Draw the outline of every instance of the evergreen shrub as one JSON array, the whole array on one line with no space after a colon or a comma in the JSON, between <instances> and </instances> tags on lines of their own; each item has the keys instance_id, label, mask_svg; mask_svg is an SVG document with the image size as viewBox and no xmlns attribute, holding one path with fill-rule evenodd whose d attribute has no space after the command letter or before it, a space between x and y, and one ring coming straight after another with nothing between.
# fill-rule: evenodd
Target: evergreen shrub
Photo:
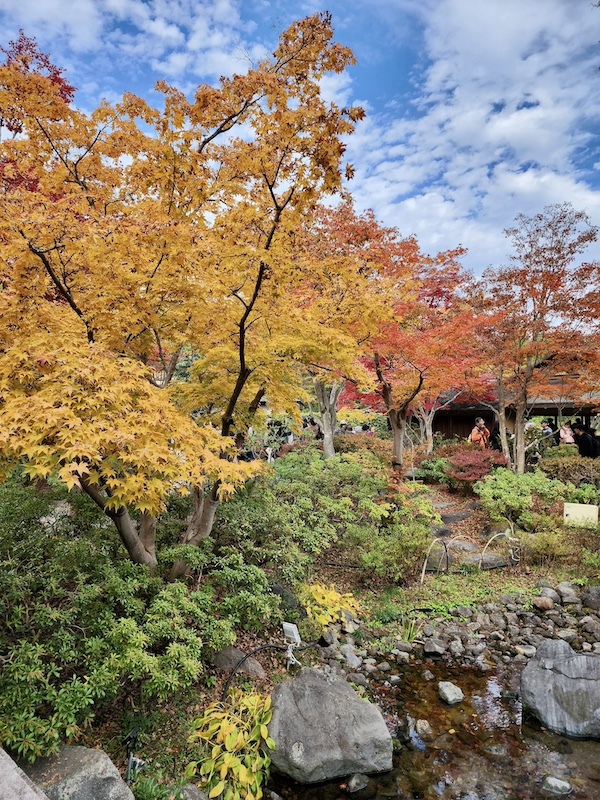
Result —
<instances>
[{"instance_id":1,"label":"evergreen shrub","mask_svg":"<svg viewBox=\"0 0 600 800\"><path fill-rule=\"evenodd\" d=\"M370 444L361 447L356 440L363 439L372 442L374 437L346 436L355 441L352 450L325 460L318 443L313 442L294 447L283 457L277 459L270 474L257 477L251 485L240 491L220 509L214 532L217 549L230 553L232 547L243 556L244 563L261 567L276 580L293 584L305 581L317 557L334 545L352 553L356 565L397 580L416 574L424 553L431 523L436 516L422 486L413 484L395 484L386 462L389 458L389 442L385 450L385 459L370 450Z\"/></svg>"},{"instance_id":2,"label":"evergreen shrub","mask_svg":"<svg viewBox=\"0 0 600 800\"><path fill-rule=\"evenodd\" d=\"M182 584L164 585L161 579L126 559L107 522L87 497L46 485L43 493L14 474L0 489L0 619L0 744L29 760L55 752L61 740L74 737L85 723L92 719L96 705L112 699L126 686L149 697L165 697L195 681L202 668L203 650L220 648L234 639L230 622L219 619L214 606L214 592L209 586L193 592Z\"/></svg>"},{"instance_id":3,"label":"evergreen shrub","mask_svg":"<svg viewBox=\"0 0 600 800\"><path fill-rule=\"evenodd\" d=\"M547 476L565 483L571 483L577 486L590 485L600 490L600 459L595 459L580 457L571 445L564 445L549 450L540 461L538 466Z\"/></svg>"},{"instance_id":4,"label":"evergreen shrub","mask_svg":"<svg viewBox=\"0 0 600 800\"><path fill-rule=\"evenodd\" d=\"M482 505L494 520L506 519L511 525L527 531L533 531L546 527L554 512L555 519L558 512L557 503L565 498L572 488L557 480L550 478L540 470L522 474L518 474L508 469L501 468L474 485L473 490L480 497Z\"/></svg>"}]
</instances>

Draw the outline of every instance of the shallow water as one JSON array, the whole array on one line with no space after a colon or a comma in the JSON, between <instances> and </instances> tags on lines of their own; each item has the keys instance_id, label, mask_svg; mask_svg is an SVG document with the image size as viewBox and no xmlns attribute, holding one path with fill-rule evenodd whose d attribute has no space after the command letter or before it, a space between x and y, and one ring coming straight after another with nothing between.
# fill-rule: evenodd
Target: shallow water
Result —
<instances>
[{"instance_id":1,"label":"shallow water","mask_svg":"<svg viewBox=\"0 0 600 800\"><path fill-rule=\"evenodd\" d=\"M519 671L469 669L428 662L404 669L400 686L393 687L383 683L376 687L377 698L391 733L397 737L400 746L394 757L394 769L389 773L371 777L367 787L352 796L358 800L380 799L395 797L402 800L531 800L558 796L545 794L541 788L545 777L550 776L569 782L573 791L567 796L573 800L600 800L600 742L573 740L547 732L534 720L524 719L518 695ZM270 787L286 800L334 800L348 797L341 780L306 787L274 775ZM439 699L437 691L438 680L451 680L463 690L465 701L450 708ZM432 734L420 736L417 730L417 720L428 720ZM428 681L422 676L427 669L434 677Z\"/></svg>"}]
</instances>

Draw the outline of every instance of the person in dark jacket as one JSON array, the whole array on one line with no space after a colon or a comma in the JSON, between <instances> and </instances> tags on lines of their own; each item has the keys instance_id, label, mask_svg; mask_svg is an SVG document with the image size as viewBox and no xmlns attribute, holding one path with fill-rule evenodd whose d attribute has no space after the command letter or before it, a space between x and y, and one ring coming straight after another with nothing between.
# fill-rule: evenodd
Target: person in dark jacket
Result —
<instances>
[{"instance_id":1,"label":"person in dark jacket","mask_svg":"<svg viewBox=\"0 0 600 800\"><path fill-rule=\"evenodd\" d=\"M596 458L596 446L593 437L585 428L582 422L576 422L572 424L572 428L576 443L579 451L579 455L583 457Z\"/></svg>"},{"instance_id":2,"label":"person in dark jacket","mask_svg":"<svg viewBox=\"0 0 600 800\"><path fill-rule=\"evenodd\" d=\"M492 430L490 434L489 444L491 449L502 452L502 448L500 436L500 429L499 422L495 420Z\"/></svg>"}]
</instances>

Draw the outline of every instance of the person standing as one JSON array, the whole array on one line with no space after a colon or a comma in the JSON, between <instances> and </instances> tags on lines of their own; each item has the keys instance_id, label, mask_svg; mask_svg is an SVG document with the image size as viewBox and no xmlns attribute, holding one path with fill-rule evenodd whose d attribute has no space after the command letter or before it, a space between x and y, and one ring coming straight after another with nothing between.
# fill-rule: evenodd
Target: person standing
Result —
<instances>
[{"instance_id":1,"label":"person standing","mask_svg":"<svg viewBox=\"0 0 600 800\"><path fill-rule=\"evenodd\" d=\"M572 429L579 452L579 455L583 457L594 458L596 457L596 446L592 435L587 431L582 423L577 422L572 424Z\"/></svg>"},{"instance_id":2,"label":"person standing","mask_svg":"<svg viewBox=\"0 0 600 800\"><path fill-rule=\"evenodd\" d=\"M492 430L490 434L489 443L490 448L497 451L502 451L502 447L501 443L499 422L495 420Z\"/></svg>"},{"instance_id":3,"label":"person standing","mask_svg":"<svg viewBox=\"0 0 600 800\"><path fill-rule=\"evenodd\" d=\"M559 432L560 444L575 444L575 440L572 429L570 421L565 421L561 426Z\"/></svg>"},{"instance_id":4,"label":"person standing","mask_svg":"<svg viewBox=\"0 0 600 800\"><path fill-rule=\"evenodd\" d=\"M541 441L542 450L545 450L552 446L556 444L554 436L555 432L548 420L544 420L541 424L542 442Z\"/></svg>"},{"instance_id":5,"label":"person standing","mask_svg":"<svg viewBox=\"0 0 600 800\"><path fill-rule=\"evenodd\" d=\"M470 434L470 441L477 447L482 450L487 449L489 445L490 433L485 424L483 418L479 417L475 421L475 425Z\"/></svg>"}]
</instances>

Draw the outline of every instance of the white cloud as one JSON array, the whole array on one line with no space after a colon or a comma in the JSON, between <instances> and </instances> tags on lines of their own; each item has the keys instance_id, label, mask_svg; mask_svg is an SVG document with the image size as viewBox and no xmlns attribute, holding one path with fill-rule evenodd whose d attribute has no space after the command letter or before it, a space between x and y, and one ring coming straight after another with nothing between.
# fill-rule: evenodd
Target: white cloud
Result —
<instances>
[{"instance_id":1,"label":"white cloud","mask_svg":"<svg viewBox=\"0 0 600 800\"><path fill-rule=\"evenodd\" d=\"M102 17L96 0L71 0L67 3L62 0L11 0L0 0L0 12L4 12L7 19L14 24L16 28L24 28L27 35L36 37L41 41L46 41L53 36L66 35L69 39L74 50L81 51L97 44L103 25Z\"/></svg>"},{"instance_id":2,"label":"white cloud","mask_svg":"<svg viewBox=\"0 0 600 800\"><path fill-rule=\"evenodd\" d=\"M360 104L369 114L348 140L347 159L355 165L356 175L350 186L360 208L372 208L385 225L396 226L403 234L417 234L424 250L432 252L462 244L470 248L466 262L475 269L507 260L507 243L502 233L518 213L534 214L550 203L568 201L600 223L599 165L600 51L597 44L600 10L583 0L372 0L329 0L338 40L354 49L360 63L347 74L326 76L322 82L323 96L339 105ZM148 95L157 78L164 77L190 95L198 82L215 82L222 75L245 72L251 63L271 52L279 33L292 20L323 9L319 0L122 0L0 0L0 20L8 38L14 38L21 26L56 63L67 68L67 77L79 88L78 103L90 109L103 97L115 101L125 89Z\"/></svg>"},{"instance_id":3,"label":"white cloud","mask_svg":"<svg viewBox=\"0 0 600 800\"><path fill-rule=\"evenodd\" d=\"M423 38L428 67L420 83L416 118L394 120L382 113L364 122L349 143L349 157L360 165L353 185L360 207L371 207L386 223L395 225L405 234L416 232L425 250L446 249L462 242L471 249L467 263L477 270L489 263L505 260L507 244L501 234L519 212L536 213L546 204L567 201L587 211L595 222L600 222L600 194L585 183L578 160L591 141L590 122L600 110L600 78L598 74L597 27L600 11L566 0L505 0L501 3L442 0L414 5L408 0L396 0L395 7L418 12L424 25Z\"/></svg>"}]
</instances>

